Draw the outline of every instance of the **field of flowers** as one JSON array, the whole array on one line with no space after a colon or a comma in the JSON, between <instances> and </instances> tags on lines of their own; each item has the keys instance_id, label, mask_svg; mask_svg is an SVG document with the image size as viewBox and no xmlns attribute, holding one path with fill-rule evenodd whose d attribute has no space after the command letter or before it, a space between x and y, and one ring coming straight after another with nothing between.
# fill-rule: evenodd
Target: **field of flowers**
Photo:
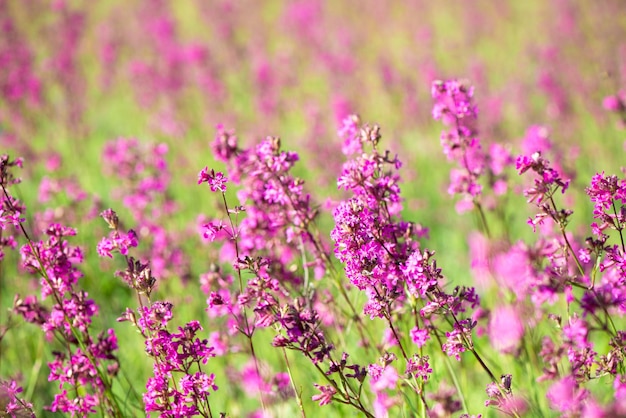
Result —
<instances>
[{"instance_id":1,"label":"field of flowers","mask_svg":"<svg viewBox=\"0 0 626 418\"><path fill-rule=\"evenodd\" d=\"M443 1L215 0L165 1L0 0L0 416L213 417L626 417L626 169L622 168L626 136L626 16L622 0Z\"/></svg>"}]
</instances>

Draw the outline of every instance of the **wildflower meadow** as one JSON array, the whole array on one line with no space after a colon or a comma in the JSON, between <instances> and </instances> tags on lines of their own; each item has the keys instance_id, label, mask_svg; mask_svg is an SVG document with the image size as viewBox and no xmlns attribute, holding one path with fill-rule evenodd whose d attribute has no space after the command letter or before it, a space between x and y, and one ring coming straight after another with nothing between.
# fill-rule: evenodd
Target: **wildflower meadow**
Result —
<instances>
[{"instance_id":1,"label":"wildflower meadow","mask_svg":"<svg viewBox=\"0 0 626 418\"><path fill-rule=\"evenodd\" d=\"M0 0L0 417L433 417L626 417L626 73L626 8L622 0L437 1L321 0L135 0Z\"/></svg>"}]
</instances>

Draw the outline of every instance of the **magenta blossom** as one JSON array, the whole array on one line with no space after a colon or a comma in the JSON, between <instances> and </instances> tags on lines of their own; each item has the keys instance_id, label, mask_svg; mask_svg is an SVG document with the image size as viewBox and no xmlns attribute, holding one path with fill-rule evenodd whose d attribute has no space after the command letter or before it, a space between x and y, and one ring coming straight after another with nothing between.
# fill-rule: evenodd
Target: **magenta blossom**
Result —
<instances>
[{"instance_id":1,"label":"magenta blossom","mask_svg":"<svg viewBox=\"0 0 626 418\"><path fill-rule=\"evenodd\" d=\"M226 191L226 184L228 180L223 174L222 172L215 172L212 168L209 172L207 167L203 168L198 176L198 184L205 182L210 186L211 191L215 192L219 191L223 193Z\"/></svg>"}]
</instances>

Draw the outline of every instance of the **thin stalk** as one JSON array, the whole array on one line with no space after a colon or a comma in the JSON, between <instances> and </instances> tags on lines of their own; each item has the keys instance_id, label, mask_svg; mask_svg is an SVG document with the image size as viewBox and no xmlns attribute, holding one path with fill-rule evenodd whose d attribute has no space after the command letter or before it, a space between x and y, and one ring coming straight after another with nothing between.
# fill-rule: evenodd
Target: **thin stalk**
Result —
<instances>
[{"instance_id":1,"label":"thin stalk","mask_svg":"<svg viewBox=\"0 0 626 418\"><path fill-rule=\"evenodd\" d=\"M499 383L494 374L482 359L474 347L472 342L467 339L465 333L461 332L461 336L468 350L472 353L479 363L483 369L487 372L491 379L494 383L499 384ZM460 324L454 313L450 312L455 323L460 327Z\"/></svg>"},{"instance_id":2,"label":"thin stalk","mask_svg":"<svg viewBox=\"0 0 626 418\"><path fill-rule=\"evenodd\" d=\"M584 270L580 261L566 235L565 230L565 225L561 222L553 217L553 218L557 223L558 225L569 252L572 256L576 264L581 275L584 276ZM617 334L617 329L606 307L603 304L602 308L607 318L607 320L613 328L614 332L613 336ZM597 298L597 293L593 287L595 283L595 277L590 287L583 286L586 290L590 290ZM558 210L552 195L549 195L549 199L552 205L555 212L555 214ZM620 229L620 237L622 240L622 246L624 249L624 243L622 235ZM617 217L615 206L613 206L614 211Z\"/></svg>"},{"instance_id":3,"label":"thin stalk","mask_svg":"<svg viewBox=\"0 0 626 418\"><path fill-rule=\"evenodd\" d=\"M304 243L300 234L299 237L299 248L301 252L303 273L304 279L304 285L303 283L304 292L303 292L308 305L310 305L311 301L312 293L310 288L309 275L309 270L307 264L308 265Z\"/></svg>"},{"instance_id":4,"label":"thin stalk","mask_svg":"<svg viewBox=\"0 0 626 418\"><path fill-rule=\"evenodd\" d=\"M43 354L44 344L43 335L40 334L37 350L37 358L33 367L30 374L29 383L28 387L25 393L25 399L32 399L36 384L37 380L43 361Z\"/></svg>"},{"instance_id":5,"label":"thin stalk","mask_svg":"<svg viewBox=\"0 0 626 418\"><path fill-rule=\"evenodd\" d=\"M445 355L445 360L448 371L459 396L465 413L469 415L469 411L464 393L458 380L450 361L449 356ZM443 343L440 336L437 332L433 332L440 346L443 347Z\"/></svg>"},{"instance_id":6,"label":"thin stalk","mask_svg":"<svg viewBox=\"0 0 626 418\"><path fill-rule=\"evenodd\" d=\"M104 391L112 409L115 417L122 417L121 409L112 391L112 383L100 368L93 355L90 351L86 349L84 342L80 337L78 330L72 324L72 322L65 310L66 309L62 309L65 321L70 327L70 331L73 335L82 351L96 370L99 378L103 384ZM61 309L63 305L61 298L45 270L39 253L36 249L30 236L21 222L19 222L19 228L26 239L33 254L36 258L39 266L37 269L51 289L53 290L52 295ZM8 204L11 210L16 211L12 204L9 195L4 185L0 183Z\"/></svg>"},{"instance_id":7,"label":"thin stalk","mask_svg":"<svg viewBox=\"0 0 626 418\"><path fill-rule=\"evenodd\" d=\"M491 235L484 211L481 204L480 203L477 199L475 199L474 204L479 214L479 217L481 221L483 228L484 231L488 239L491 239Z\"/></svg>"},{"instance_id":8,"label":"thin stalk","mask_svg":"<svg viewBox=\"0 0 626 418\"><path fill-rule=\"evenodd\" d=\"M623 235L622 233L623 229L622 226L619 221L616 209L615 202L616 201L612 201L612 206L615 217L616 223L617 221L617 225L616 227L619 233L621 243L622 251L626 253L626 248Z\"/></svg>"},{"instance_id":9,"label":"thin stalk","mask_svg":"<svg viewBox=\"0 0 626 418\"><path fill-rule=\"evenodd\" d=\"M390 315L387 311L385 316L387 320L389 326L399 346L403 356L406 362L408 363L409 359L407 354L403 346L400 338L391 320Z\"/></svg>"},{"instance_id":10,"label":"thin stalk","mask_svg":"<svg viewBox=\"0 0 626 418\"><path fill-rule=\"evenodd\" d=\"M341 282L338 271L333 267L330 269L333 282L339 291L339 292L350 308L351 314L350 320L351 318L357 325L357 331L358 331L362 341L365 343L364 347L368 352L372 349L368 342L375 341L371 332L364 324L361 319ZM367 336L364 334L367 333Z\"/></svg>"},{"instance_id":11,"label":"thin stalk","mask_svg":"<svg viewBox=\"0 0 626 418\"><path fill-rule=\"evenodd\" d=\"M296 387L295 382L286 351L284 347L282 348L283 358L284 358L293 391L296 396L297 403L301 413L302 418L306 418L306 414L304 408L301 396L301 389L299 392Z\"/></svg>"},{"instance_id":12,"label":"thin stalk","mask_svg":"<svg viewBox=\"0 0 626 418\"><path fill-rule=\"evenodd\" d=\"M352 406L361 411L365 415L369 418L375 418L375 416L365 409L361 402L359 398L352 398L348 393L344 393L334 380L330 379L326 374L320 367L319 365L314 363L314 366L320 373L328 383L332 385L335 389L345 400L337 399L336 400L333 396L333 400ZM305 353L309 359L313 362L313 360L308 353ZM354 401L358 402L355 405Z\"/></svg>"},{"instance_id":13,"label":"thin stalk","mask_svg":"<svg viewBox=\"0 0 626 418\"><path fill-rule=\"evenodd\" d=\"M252 339L252 335L249 335L248 338L250 350L254 361L255 367L256 372L258 377L261 378L260 368L259 365L257 356L255 352L254 345ZM263 391L261 387L259 387L259 392L262 408L265 412L267 410L267 406L266 406L264 398Z\"/></svg>"},{"instance_id":14,"label":"thin stalk","mask_svg":"<svg viewBox=\"0 0 626 418\"><path fill-rule=\"evenodd\" d=\"M254 332L254 328L251 329L247 314L247 310L245 306L243 306L243 313L246 330L242 333L247 337L250 351L254 361L257 376L261 377L260 370L252 338ZM240 255L238 243L238 234L236 226L232 218L228 205L225 192L221 192L225 210L231 226L231 235L234 242L237 262L239 262ZM263 411L267 411L266 403L264 398L263 391L259 387L259 393L261 404ZM243 280L240 268L236 268L240 287L240 292L243 293Z\"/></svg>"},{"instance_id":15,"label":"thin stalk","mask_svg":"<svg viewBox=\"0 0 626 418\"><path fill-rule=\"evenodd\" d=\"M584 276L584 269L569 240L565 231L565 224L560 220L556 218L551 214L549 214L558 225L562 236L568 249L568 251L573 257L581 276ZM552 194L549 195L549 200L553 208L555 214L558 210Z\"/></svg>"}]
</instances>

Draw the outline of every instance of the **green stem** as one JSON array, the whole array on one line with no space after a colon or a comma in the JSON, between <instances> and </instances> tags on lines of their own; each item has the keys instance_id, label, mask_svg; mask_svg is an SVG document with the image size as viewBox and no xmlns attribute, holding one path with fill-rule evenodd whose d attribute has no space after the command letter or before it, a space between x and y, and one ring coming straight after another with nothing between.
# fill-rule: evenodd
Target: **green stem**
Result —
<instances>
[{"instance_id":1,"label":"green stem","mask_svg":"<svg viewBox=\"0 0 626 418\"><path fill-rule=\"evenodd\" d=\"M64 320L70 327L70 331L76 340L80 348L90 362L94 367L103 385L106 398L109 402L115 417L122 417L121 409L116 398L112 392L112 383L100 368L98 363L91 352L87 350L79 332L73 325L71 320L63 306L62 300L56 289L50 279L46 271L43 267L43 263L39 253L36 249L28 233L20 221L19 227L27 241L30 249L32 253L35 257L38 263L36 268L53 291L52 295L56 302L63 312ZM4 185L0 183L7 200L6 200L11 210L16 211L10 201L9 195Z\"/></svg>"},{"instance_id":2,"label":"green stem","mask_svg":"<svg viewBox=\"0 0 626 418\"><path fill-rule=\"evenodd\" d=\"M475 198L474 204L477 209L484 231L488 239L492 238L491 237L490 229L489 228L484 211L481 204Z\"/></svg>"},{"instance_id":3,"label":"green stem","mask_svg":"<svg viewBox=\"0 0 626 418\"><path fill-rule=\"evenodd\" d=\"M243 313L245 324L245 331L242 333L247 337L251 354L253 358L256 372L259 378L261 378L260 370L257 357L255 351L252 336L253 338L254 328L251 328L249 322L245 305L243 307ZM231 232L234 243L237 261L238 263L240 256L238 241L238 234L236 226L231 216L226 197L225 192L221 192L225 210L231 226ZM240 268L236 268L240 287L240 292L243 293L243 280ZM262 389L259 387L260 400L263 411L267 411L264 397Z\"/></svg>"},{"instance_id":4,"label":"green stem","mask_svg":"<svg viewBox=\"0 0 626 418\"><path fill-rule=\"evenodd\" d=\"M39 340L37 350L37 358L31 372L29 380L29 384L25 394L25 399L31 400L35 389L35 388L43 361L43 357L44 342L43 335L39 334Z\"/></svg>"},{"instance_id":5,"label":"green stem","mask_svg":"<svg viewBox=\"0 0 626 418\"><path fill-rule=\"evenodd\" d=\"M301 395L301 391L297 390L295 382L286 351L286 350L283 346L282 351L285 362L292 387L296 396L297 403L301 413L302 418L306 418L306 414L304 408Z\"/></svg>"},{"instance_id":6,"label":"green stem","mask_svg":"<svg viewBox=\"0 0 626 418\"><path fill-rule=\"evenodd\" d=\"M446 354L445 360L448 371L459 396L465 413L469 415L469 411L464 393L459 382L452 366L450 358ZM433 332L440 346L443 347L443 343L440 336L437 332Z\"/></svg>"}]
</instances>

